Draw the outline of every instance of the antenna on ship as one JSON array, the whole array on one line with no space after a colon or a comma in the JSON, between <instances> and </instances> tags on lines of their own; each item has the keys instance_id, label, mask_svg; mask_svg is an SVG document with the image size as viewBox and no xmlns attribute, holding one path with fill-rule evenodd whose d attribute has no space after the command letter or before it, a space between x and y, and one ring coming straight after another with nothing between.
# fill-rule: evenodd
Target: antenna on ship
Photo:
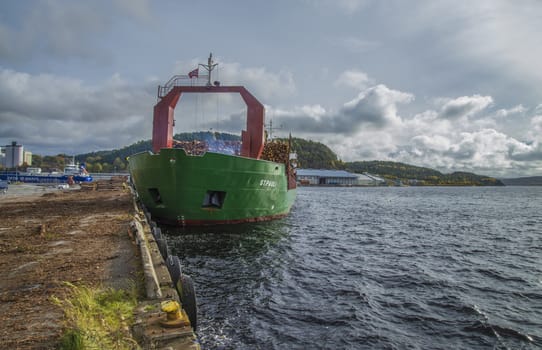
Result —
<instances>
[{"instance_id":1,"label":"antenna on ship","mask_svg":"<svg viewBox=\"0 0 542 350\"><path fill-rule=\"evenodd\" d=\"M283 125L281 124L277 127L273 127L272 118L269 123L270 124L264 125L267 127L268 133L268 139L271 140L273 139L273 132L274 130L278 130L282 129Z\"/></svg>"},{"instance_id":2,"label":"antenna on ship","mask_svg":"<svg viewBox=\"0 0 542 350\"><path fill-rule=\"evenodd\" d=\"M214 62L212 58L212 53L210 53L210 55L208 59L208 63L207 65L203 64L199 64L199 66L203 67L204 69L208 71L208 81L206 86L210 87L211 85L212 87L211 80L211 71L219 64L217 63L212 63Z\"/></svg>"}]
</instances>

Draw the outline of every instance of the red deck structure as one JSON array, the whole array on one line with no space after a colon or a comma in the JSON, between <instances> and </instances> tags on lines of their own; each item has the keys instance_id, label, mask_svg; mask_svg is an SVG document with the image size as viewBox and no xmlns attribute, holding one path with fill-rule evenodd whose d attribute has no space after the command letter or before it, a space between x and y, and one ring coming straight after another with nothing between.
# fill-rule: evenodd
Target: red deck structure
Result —
<instances>
[{"instance_id":1,"label":"red deck structure","mask_svg":"<svg viewBox=\"0 0 542 350\"><path fill-rule=\"evenodd\" d=\"M190 79L193 73L192 71L189 76L174 76L164 87L159 87L158 92L159 101L154 108L152 148L155 153L159 152L163 148L173 148L173 140L174 110L183 93L239 93L247 107L246 126L246 130L242 130L241 141L242 139L241 156L259 159L263 150L265 141L264 128L264 116L265 112L264 107L248 90L241 86L220 86L217 81L213 86L210 82L210 73L217 64L213 64L212 55L209 58L208 65L200 65L209 71L207 86L199 86L179 85L183 80Z\"/></svg>"}]
</instances>

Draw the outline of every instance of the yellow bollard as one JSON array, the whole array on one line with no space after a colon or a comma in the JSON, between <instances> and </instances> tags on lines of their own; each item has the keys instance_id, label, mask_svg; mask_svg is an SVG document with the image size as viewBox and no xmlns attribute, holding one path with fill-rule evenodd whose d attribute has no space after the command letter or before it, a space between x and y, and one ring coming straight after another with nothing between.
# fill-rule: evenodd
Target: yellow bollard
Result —
<instances>
[{"instance_id":1,"label":"yellow bollard","mask_svg":"<svg viewBox=\"0 0 542 350\"><path fill-rule=\"evenodd\" d=\"M182 312L181 308L178 302L174 300L168 300L161 303L161 310L166 313L166 320L160 320L160 324L165 327L171 328L175 328L179 327L188 326L190 325L190 321L186 315L186 313Z\"/></svg>"}]
</instances>

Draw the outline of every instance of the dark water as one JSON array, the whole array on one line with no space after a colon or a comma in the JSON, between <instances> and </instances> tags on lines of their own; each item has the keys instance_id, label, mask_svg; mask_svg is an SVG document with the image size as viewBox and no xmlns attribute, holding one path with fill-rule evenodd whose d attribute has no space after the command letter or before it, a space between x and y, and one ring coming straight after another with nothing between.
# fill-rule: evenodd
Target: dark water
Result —
<instances>
[{"instance_id":1,"label":"dark water","mask_svg":"<svg viewBox=\"0 0 542 350\"><path fill-rule=\"evenodd\" d=\"M198 332L204 349L542 349L542 187L452 188L405 187L401 188L300 188L295 206L289 218L269 223L202 229L169 230L168 244L184 263L184 272L194 277L198 297L200 325Z\"/></svg>"}]
</instances>

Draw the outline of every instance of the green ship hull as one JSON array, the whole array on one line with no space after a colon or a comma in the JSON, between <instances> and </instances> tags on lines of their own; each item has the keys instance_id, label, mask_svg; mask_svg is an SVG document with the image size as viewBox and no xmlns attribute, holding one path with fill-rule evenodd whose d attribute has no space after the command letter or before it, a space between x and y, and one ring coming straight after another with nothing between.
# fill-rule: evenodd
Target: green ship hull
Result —
<instances>
[{"instance_id":1,"label":"green ship hull","mask_svg":"<svg viewBox=\"0 0 542 350\"><path fill-rule=\"evenodd\" d=\"M140 199L156 221L184 226L189 225L224 224L269 220L287 215L294 201L296 193L295 166L290 155L290 145L266 141L264 128L265 122L265 107L244 86L223 86L217 81L211 82L211 71L218 65L213 62L211 53L207 65L201 64L187 76L175 75L164 85L157 88L158 101L154 107L153 122L152 153L146 151L129 157L129 168L132 180ZM238 150L223 142L216 150L212 141L196 140L188 143L173 139L173 129L175 125L174 110L181 97L190 93L205 94L238 94L246 105L246 129L241 130ZM205 85L199 84L199 67L204 68L208 73ZM230 154L215 153L223 150Z\"/></svg>"},{"instance_id":2,"label":"green ship hull","mask_svg":"<svg viewBox=\"0 0 542 350\"><path fill-rule=\"evenodd\" d=\"M295 187L288 190L288 177L286 173L285 164L239 156L208 152L202 155L187 155L183 149L164 148L155 154L146 152L133 155L129 159L131 178L141 201L151 213L153 219L164 223L184 226L193 225L226 224L269 220L282 217L288 214L296 196Z\"/></svg>"}]
</instances>

